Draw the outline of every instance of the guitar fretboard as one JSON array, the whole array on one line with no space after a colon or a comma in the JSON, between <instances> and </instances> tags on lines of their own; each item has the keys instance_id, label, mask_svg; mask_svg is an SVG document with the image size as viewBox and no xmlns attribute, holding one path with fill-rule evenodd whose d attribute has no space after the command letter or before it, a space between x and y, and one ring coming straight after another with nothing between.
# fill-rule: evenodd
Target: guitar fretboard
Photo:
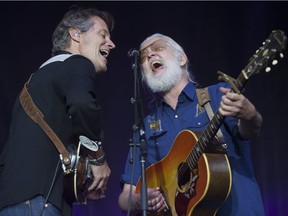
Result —
<instances>
[{"instance_id":1,"label":"guitar fretboard","mask_svg":"<svg viewBox=\"0 0 288 216\"><path fill-rule=\"evenodd\" d=\"M210 123L202 133L200 136L198 141L191 152L188 156L186 161L190 169L191 170L196 167L196 166L201 155L204 153L208 146L211 141L215 136L222 123L224 120L224 116L223 116L217 111L212 119Z\"/></svg>"},{"instance_id":2,"label":"guitar fretboard","mask_svg":"<svg viewBox=\"0 0 288 216\"><path fill-rule=\"evenodd\" d=\"M211 121L204 131L203 131L194 147L191 152L188 156L186 161L190 169L191 170L196 167L197 164L200 157L207 149L208 146L214 138L218 131L224 121L225 117L224 116L220 114L219 109L215 114ZM248 80L248 75L244 72L249 66L251 70L251 65L247 65L243 71L241 72L236 80L231 80L231 77L224 77L227 75L223 74L222 73L223 79L229 80L241 93ZM231 92L235 92L232 87Z\"/></svg>"}]
</instances>

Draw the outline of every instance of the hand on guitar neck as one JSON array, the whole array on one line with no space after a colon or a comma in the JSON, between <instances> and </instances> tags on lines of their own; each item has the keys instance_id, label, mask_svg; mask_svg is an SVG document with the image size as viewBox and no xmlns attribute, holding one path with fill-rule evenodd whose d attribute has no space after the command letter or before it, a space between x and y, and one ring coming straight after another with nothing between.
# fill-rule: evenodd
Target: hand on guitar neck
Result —
<instances>
[{"instance_id":1,"label":"hand on guitar neck","mask_svg":"<svg viewBox=\"0 0 288 216\"><path fill-rule=\"evenodd\" d=\"M224 94L221 101L219 111L221 115L226 116L231 116L235 117L239 119L238 128L239 128L239 132L242 136L243 138L247 139L251 139L257 137L260 131L260 130L262 123L262 118L261 114L257 111L255 107L243 94L239 94L231 92L231 89L229 89L221 87L219 90Z\"/></svg>"}]
</instances>

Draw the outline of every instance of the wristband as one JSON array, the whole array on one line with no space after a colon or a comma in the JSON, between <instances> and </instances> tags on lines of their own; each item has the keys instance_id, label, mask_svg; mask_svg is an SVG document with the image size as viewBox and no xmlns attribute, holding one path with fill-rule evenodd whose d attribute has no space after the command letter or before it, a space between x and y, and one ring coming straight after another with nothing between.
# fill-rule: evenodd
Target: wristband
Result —
<instances>
[{"instance_id":1,"label":"wristband","mask_svg":"<svg viewBox=\"0 0 288 216\"><path fill-rule=\"evenodd\" d=\"M105 152L103 151L102 155L96 158L88 158L88 162L92 165L100 166L104 164L105 160Z\"/></svg>"}]
</instances>

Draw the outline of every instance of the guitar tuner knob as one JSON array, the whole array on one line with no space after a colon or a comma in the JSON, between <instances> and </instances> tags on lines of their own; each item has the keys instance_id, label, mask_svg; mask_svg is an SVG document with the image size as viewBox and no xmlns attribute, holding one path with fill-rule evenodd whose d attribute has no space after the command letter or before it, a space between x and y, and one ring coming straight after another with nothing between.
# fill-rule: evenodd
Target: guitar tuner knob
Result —
<instances>
[{"instance_id":1,"label":"guitar tuner knob","mask_svg":"<svg viewBox=\"0 0 288 216\"><path fill-rule=\"evenodd\" d=\"M276 65L278 62L278 60L273 60L272 63L272 65Z\"/></svg>"},{"instance_id":2,"label":"guitar tuner knob","mask_svg":"<svg viewBox=\"0 0 288 216\"><path fill-rule=\"evenodd\" d=\"M270 67L266 67L265 69L265 73L266 71L267 73L271 71L271 68Z\"/></svg>"},{"instance_id":3,"label":"guitar tuner knob","mask_svg":"<svg viewBox=\"0 0 288 216\"><path fill-rule=\"evenodd\" d=\"M278 54L280 55L280 58L284 58L284 54L282 53Z\"/></svg>"}]
</instances>

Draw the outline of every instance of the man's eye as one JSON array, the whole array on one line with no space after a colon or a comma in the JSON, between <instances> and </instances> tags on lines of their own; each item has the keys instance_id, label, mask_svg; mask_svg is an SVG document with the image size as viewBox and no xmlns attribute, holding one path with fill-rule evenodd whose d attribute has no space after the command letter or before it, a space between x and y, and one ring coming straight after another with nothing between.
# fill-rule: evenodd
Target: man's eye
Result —
<instances>
[{"instance_id":1,"label":"man's eye","mask_svg":"<svg viewBox=\"0 0 288 216\"><path fill-rule=\"evenodd\" d=\"M100 33L100 36L104 38L107 36L103 33Z\"/></svg>"},{"instance_id":2,"label":"man's eye","mask_svg":"<svg viewBox=\"0 0 288 216\"><path fill-rule=\"evenodd\" d=\"M164 50L166 48L162 46L161 47L160 46L158 50Z\"/></svg>"},{"instance_id":3,"label":"man's eye","mask_svg":"<svg viewBox=\"0 0 288 216\"><path fill-rule=\"evenodd\" d=\"M158 46L154 47L155 52L156 51L160 51L164 50L164 47L162 46Z\"/></svg>"}]
</instances>

